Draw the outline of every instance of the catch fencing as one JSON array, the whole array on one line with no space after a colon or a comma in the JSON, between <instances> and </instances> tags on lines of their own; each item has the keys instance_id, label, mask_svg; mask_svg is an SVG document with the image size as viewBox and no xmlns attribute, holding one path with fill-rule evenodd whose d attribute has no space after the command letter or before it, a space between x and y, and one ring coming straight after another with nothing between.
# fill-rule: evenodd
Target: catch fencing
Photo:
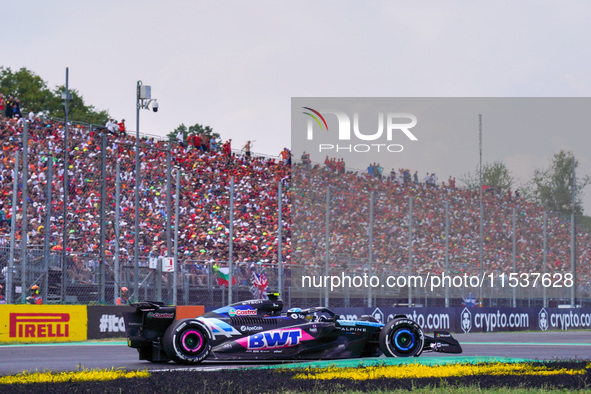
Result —
<instances>
[{"instance_id":1,"label":"catch fencing","mask_svg":"<svg viewBox=\"0 0 591 394\"><path fill-rule=\"evenodd\" d=\"M296 166L285 172L267 158L231 158L182 150L177 145L145 138L136 146L131 135L110 135L102 127L78 125L72 127L67 166L63 154L63 124L32 123L20 136L23 146L4 153L2 165L4 180L4 213L0 212L0 280L8 303L24 302L32 285L39 285L45 303L115 304L148 299L173 304L201 304L213 307L257 297L267 290L279 290L289 306L373 307L378 306L452 306L471 305L525 307L591 304L591 234L572 225L572 219L561 217L523 199L493 191L480 196L477 191L403 182L353 173L337 174L327 169Z\"/></svg>"}]
</instances>

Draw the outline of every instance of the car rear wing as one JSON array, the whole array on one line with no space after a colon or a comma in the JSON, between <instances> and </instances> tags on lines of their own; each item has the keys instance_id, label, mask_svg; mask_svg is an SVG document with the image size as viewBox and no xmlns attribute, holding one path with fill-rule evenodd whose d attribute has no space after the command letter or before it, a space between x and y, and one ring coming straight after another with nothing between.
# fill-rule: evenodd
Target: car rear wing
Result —
<instances>
[{"instance_id":1,"label":"car rear wing","mask_svg":"<svg viewBox=\"0 0 591 394\"><path fill-rule=\"evenodd\" d=\"M150 301L141 301L143 302L131 303L130 305L135 308L139 310L145 311L146 310L156 310L164 306L164 302Z\"/></svg>"},{"instance_id":2,"label":"car rear wing","mask_svg":"<svg viewBox=\"0 0 591 394\"><path fill-rule=\"evenodd\" d=\"M164 333L167 327L175 320L176 312L176 307L172 306L165 306L163 302L147 301L129 304L137 310L130 312L124 312L123 315L125 323L126 334L128 338L138 337L142 337L146 339L151 339L161 337Z\"/></svg>"}]
</instances>

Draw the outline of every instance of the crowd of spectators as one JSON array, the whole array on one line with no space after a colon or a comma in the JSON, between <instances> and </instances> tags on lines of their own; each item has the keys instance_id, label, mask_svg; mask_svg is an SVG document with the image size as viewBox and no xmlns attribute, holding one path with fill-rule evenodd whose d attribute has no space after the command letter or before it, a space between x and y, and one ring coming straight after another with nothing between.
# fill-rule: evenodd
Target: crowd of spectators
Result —
<instances>
[{"instance_id":1,"label":"crowd of spectators","mask_svg":"<svg viewBox=\"0 0 591 394\"><path fill-rule=\"evenodd\" d=\"M440 183L429 172L422 182L407 169L392 170L390 177L377 176L375 171L336 173L328 164L323 168L301 165L295 166L292 175L293 191L292 229L294 236L292 244L294 261L304 262L322 274L326 247L326 189L330 188L330 255L344 257L331 259L331 269L338 273L342 270L345 261L348 270L355 272L367 271L367 262L369 254L370 192L374 192L373 231L373 267L376 273L390 274L407 274L409 263L409 212L412 199L412 236L413 274L440 273L445 270L445 244L446 202L449 203L449 271L458 274L476 274L480 273L480 192L456 187L455 177ZM543 272L543 208L507 190L490 189L483 195L484 227L483 271L494 275L528 272ZM547 225L546 272L570 272L570 219L547 212ZM591 279L589 260L591 245L591 236L587 230L580 228L577 234L578 281L588 286ZM513 209L516 217L516 263L513 271Z\"/></svg>"},{"instance_id":2,"label":"crowd of spectators","mask_svg":"<svg viewBox=\"0 0 591 394\"><path fill-rule=\"evenodd\" d=\"M201 144L205 137L196 144L195 139L183 145L171 143L172 168L180 168L181 176L179 211L179 251L182 261L228 261L230 182L234 177L234 260L251 265L260 262L269 265L277 261L278 184L283 181L283 251L286 262L290 260L289 182L290 166L279 159L240 155L230 150L229 140L220 152L215 145L204 148ZM67 249L76 266L76 281L90 281L98 253L100 240L101 130L78 125L69 127L68 170ZM64 124L49 120L34 119L28 125L28 244L41 249L44 245L46 208L51 207L49 241L52 252L62 251L64 184L64 167L63 150ZM117 163L120 168L120 214L119 257L123 264L132 260L134 245L135 138L114 128L112 120L106 131L106 212L105 231L107 256L112 256L116 248L115 204ZM167 156L168 142L146 138L141 140L140 159L140 212L139 253L141 264L146 265L149 257L168 255L166 230ZM3 151L0 160L0 184L2 192L0 207L0 238L6 242L10 233L12 189L15 152L22 149L22 122L14 118L0 118L0 143ZM19 186L16 241L20 243L21 231L23 185L20 179ZM48 164L52 164L52 190L51 201L46 200ZM171 188L172 207L174 212L175 184Z\"/></svg>"},{"instance_id":3,"label":"crowd of spectators","mask_svg":"<svg viewBox=\"0 0 591 394\"><path fill-rule=\"evenodd\" d=\"M193 283L204 284L204 265L228 261L230 183L234 179L234 221L233 258L246 272L256 264L271 266L278 262L278 183L283 185L282 205L283 259L287 264L300 263L315 269L323 264L325 249L325 194L328 186L331 190L330 221L330 254L348 256L350 261L368 261L369 193L375 192L373 258L376 272L405 272L408 266L409 226L409 201L413 202L412 244L414 273L443 272L445 255L445 204L449 202L449 254L453 272L479 272L479 192L455 187L455 177L440 183L434 172L419 180L418 171L400 169L385 173L379 163L371 164L364 173L346 171L344 160L326 158L324 167L310 163L308 155L292 172L290 151L286 147L276 159L250 154L250 142L244 149L247 155L232 151L230 139L219 146L206 136L195 136L177 143L142 137L140 155L141 184L135 185L135 137L125 132L124 125L113 120L107 127L105 152L101 151L101 130L75 124L69 127L68 171L67 248L74 258L79 281L91 280L84 272L94 270L84 263L90 255L95 262L99 248L101 223L105 226L106 254L112 257L118 244L122 263L131 262L135 247L134 218L134 190L140 189L140 222L139 247L142 264L150 257L167 256L167 149L171 146L172 167L181 169L179 232L179 250L181 261L191 265ZM57 252L61 250L64 221L64 123L30 117L28 127L28 243L42 248L46 237L46 211L51 208L48 231L50 248ZM512 226L513 208L516 212L517 272L542 272L542 226L543 208L507 191L485 193L484 254L483 267L487 272L508 273L512 265ZM15 151L22 151L23 120L18 117L0 117L0 241L5 243L10 231ZM548 214L547 272L570 270L570 242L569 223L556 215ZM587 231L578 231L577 236L579 279L587 284L591 277L588 261L591 237ZM106 221L100 221L101 181L101 158L104 154L106 161ZM116 235L115 217L116 165L120 167L120 235ZM20 242L23 186L20 180L16 239ZM46 199L48 165L52 167L52 196ZM170 198L173 202L176 186L172 185ZM339 268L341 263L333 260L333 268Z\"/></svg>"},{"instance_id":4,"label":"crowd of spectators","mask_svg":"<svg viewBox=\"0 0 591 394\"><path fill-rule=\"evenodd\" d=\"M8 96L6 99L2 93L0 94L0 116L10 118L17 117L22 117L20 100L12 96Z\"/></svg>"}]
</instances>

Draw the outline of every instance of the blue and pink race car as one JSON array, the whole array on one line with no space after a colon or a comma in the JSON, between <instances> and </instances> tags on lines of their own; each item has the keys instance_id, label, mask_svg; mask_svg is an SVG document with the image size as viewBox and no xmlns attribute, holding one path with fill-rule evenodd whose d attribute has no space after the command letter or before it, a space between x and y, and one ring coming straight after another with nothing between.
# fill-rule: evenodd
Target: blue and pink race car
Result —
<instances>
[{"instance_id":1,"label":"blue and pink race car","mask_svg":"<svg viewBox=\"0 0 591 394\"><path fill-rule=\"evenodd\" d=\"M462 353L461 345L447 331L435 331L432 337L426 335L417 323L401 314L384 325L369 315L355 321L341 320L328 308L318 307L305 309L293 308L283 312L283 303L276 293L271 293L268 300L253 300L235 303L206 313L202 316L188 319L175 320L176 308L153 302L143 302L132 304L137 310L124 314L129 346L138 349L140 359L158 363L172 361L182 364L197 364L204 360L309 360L377 357L383 354L389 357L418 357L424 350L447 353Z\"/></svg>"}]
</instances>

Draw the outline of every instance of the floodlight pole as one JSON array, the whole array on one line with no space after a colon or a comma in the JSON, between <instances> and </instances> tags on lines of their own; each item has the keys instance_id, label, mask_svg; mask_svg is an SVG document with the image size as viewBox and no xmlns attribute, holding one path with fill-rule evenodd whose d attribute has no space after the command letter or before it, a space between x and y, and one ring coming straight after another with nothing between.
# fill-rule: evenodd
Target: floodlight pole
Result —
<instances>
[{"instance_id":1,"label":"floodlight pole","mask_svg":"<svg viewBox=\"0 0 591 394\"><path fill-rule=\"evenodd\" d=\"M369 250L368 261L368 268L370 280L373 275L373 237L374 215L374 191L370 192L369 225L369 241L368 246ZM368 295L367 304L368 308L372 308L373 293L371 284L368 288Z\"/></svg>"},{"instance_id":2,"label":"floodlight pole","mask_svg":"<svg viewBox=\"0 0 591 394\"><path fill-rule=\"evenodd\" d=\"M479 213L480 211L479 220L479 263L480 277L484 276L484 269L483 265L484 257L484 214L482 182L483 182L482 177L482 114L479 114L479 153L480 157L479 166ZM481 302L483 298L483 290L481 286L479 289L479 298Z\"/></svg>"},{"instance_id":3,"label":"floodlight pole","mask_svg":"<svg viewBox=\"0 0 591 394\"><path fill-rule=\"evenodd\" d=\"M69 187L68 174L68 127L69 108L68 103L70 98L69 89L69 69L67 66L66 71L66 75L65 96L63 96L65 109L64 136L64 173L63 182L64 186L63 197L63 234L62 249L63 256L61 278L61 299L63 303L65 301L67 254L67 242L68 232L67 228L68 198Z\"/></svg>"},{"instance_id":4,"label":"floodlight pole","mask_svg":"<svg viewBox=\"0 0 591 394\"><path fill-rule=\"evenodd\" d=\"M139 188L141 183L140 164L140 109L149 109L150 103L157 101L151 98L151 88L146 85L143 94L141 87L144 86L141 80L138 80L136 90L136 143L135 166L135 178L136 182L135 193L135 199L134 203L135 207L134 240L134 293L133 299L137 302L139 293L139 218L140 214L139 209ZM153 108L155 113L157 110L157 103L154 103Z\"/></svg>"},{"instance_id":5,"label":"floodlight pole","mask_svg":"<svg viewBox=\"0 0 591 394\"><path fill-rule=\"evenodd\" d=\"M8 265L9 265L6 280L6 289L5 293L6 297L6 301L8 304L12 303L13 298L12 296L13 292L14 268L14 252L15 246L16 224L16 220L11 220L9 260ZM19 153L18 149L15 153L15 158L13 174L13 185L12 208L11 218L16 218L17 210L16 205L17 205L19 173Z\"/></svg>"},{"instance_id":6,"label":"floodlight pole","mask_svg":"<svg viewBox=\"0 0 591 394\"><path fill-rule=\"evenodd\" d=\"M140 176L139 148L140 134L140 112L141 104L140 93L141 81L137 81L136 98L136 124L135 169L135 192L134 211L135 215L134 232L134 294L133 298L135 302L139 301L138 297L139 293L139 198Z\"/></svg>"},{"instance_id":7,"label":"floodlight pole","mask_svg":"<svg viewBox=\"0 0 591 394\"><path fill-rule=\"evenodd\" d=\"M577 282L576 261L576 209L576 179L575 170L576 164L574 155L573 153L572 164L572 187L571 189L572 193L571 214L571 270L573 282L570 291L570 302L571 308L576 308L576 286Z\"/></svg>"}]
</instances>

